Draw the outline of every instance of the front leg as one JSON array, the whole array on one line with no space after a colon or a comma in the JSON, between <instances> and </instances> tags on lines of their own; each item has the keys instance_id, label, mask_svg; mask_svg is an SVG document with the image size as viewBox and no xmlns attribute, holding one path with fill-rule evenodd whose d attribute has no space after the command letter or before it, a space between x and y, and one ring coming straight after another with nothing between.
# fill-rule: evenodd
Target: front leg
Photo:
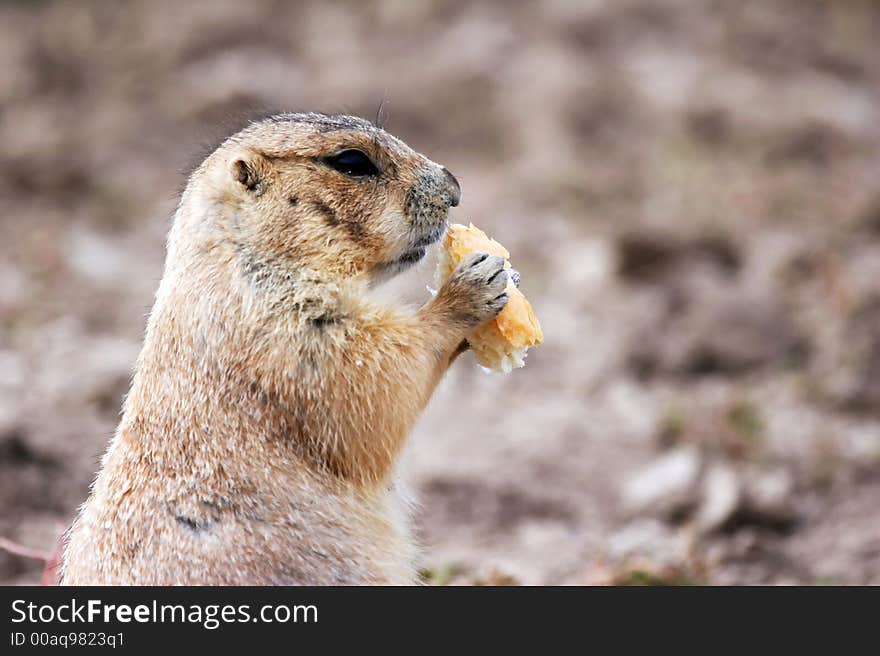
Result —
<instances>
[{"instance_id":1,"label":"front leg","mask_svg":"<svg viewBox=\"0 0 880 656\"><path fill-rule=\"evenodd\" d=\"M447 357L441 359L438 379L458 356L470 348L465 337L476 328L501 312L508 300L506 289L509 272L505 270L503 258L475 252L464 259L435 297L419 311L424 323L441 335L449 334L455 345Z\"/></svg>"},{"instance_id":2,"label":"front leg","mask_svg":"<svg viewBox=\"0 0 880 656\"><path fill-rule=\"evenodd\" d=\"M305 432L327 466L342 477L362 485L386 482L408 434L466 336L476 327L498 314L507 302L507 275L502 258L474 253L464 260L436 296L412 316L386 309L364 307L334 334L326 328L319 361L321 393L308 398L310 410Z\"/></svg>"}]
</instances>

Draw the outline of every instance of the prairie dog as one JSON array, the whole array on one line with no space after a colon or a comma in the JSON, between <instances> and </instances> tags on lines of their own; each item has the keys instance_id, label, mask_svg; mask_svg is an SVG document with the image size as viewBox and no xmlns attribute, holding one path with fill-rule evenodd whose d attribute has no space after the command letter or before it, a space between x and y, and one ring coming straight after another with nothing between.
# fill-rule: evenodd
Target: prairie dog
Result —
<instances>
[{"instance_id":1,"label":"prairie dog","mask_svg":"<svg viewBox=\"0 0 880 656\"><path fill-rule=\"evenodd\" d=\"M395 483L395 463L410 429L470 331L499 313L507 301L504 259L476 252L464 260L434 298L418 309L380 305L368 298L369 286L416 263L443 234L449 207L459 204L460 188L452 174L383 130L357 117L310 114L282 114L253 124L228 139L194 171L181 198L168 239L166 264L120 424L105 454L90 495L69 531L62 574L63 584L408 584L416 582L413 543L409 533L406 505Z\"/></svg>"}]
</instances>

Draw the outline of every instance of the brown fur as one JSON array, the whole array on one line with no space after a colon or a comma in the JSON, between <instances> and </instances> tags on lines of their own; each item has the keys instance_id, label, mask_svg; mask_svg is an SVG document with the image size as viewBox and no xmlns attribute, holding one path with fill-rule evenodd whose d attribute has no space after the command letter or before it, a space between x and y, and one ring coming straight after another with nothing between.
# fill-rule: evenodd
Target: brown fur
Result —
<instances>
[{"instance_id":1,"label":"brown fur","mask_svg":"<svg viewBox=\"0 0 880 656\"><path fill-rule=\"evenodd\" d=\"M105 455L90 497L70 530L62 579L65 584L346 584L414 583L414 551L408 528L407 507L395 479L395 464L407 435L469 331L502 310L506 278L500 258L475 255L466 260L438 295L417 310L379 305L369 299L369 285L406 267L442 234L448 207L458 202L458 186L449 173L382 130L357 118L292 113L257 123L228 139L194 172L184 192L169 236L167 261L120 426ZM323 158L353 147L369 155L381 172L373 177L351 177L329 167Z\"/></svg>"}]
</instances>

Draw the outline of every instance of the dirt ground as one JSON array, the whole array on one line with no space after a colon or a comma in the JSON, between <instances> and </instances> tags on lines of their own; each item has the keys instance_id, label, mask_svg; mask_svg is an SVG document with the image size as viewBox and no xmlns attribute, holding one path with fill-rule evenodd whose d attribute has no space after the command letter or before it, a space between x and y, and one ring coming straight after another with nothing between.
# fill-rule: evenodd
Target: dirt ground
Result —
<instances>
[{"instance_id":1,"label":"dirt ground","mask_svg":"<svg viewBox=\"0 0 880 656\"><path fill-rule=\"evenodd\" d=\"M508 246L544 327L546 344L530 354L525 368L503 377L483 373L467 355L450 371L410 440L402 470L422 502L418 520L428 583L880 583L880 39L880 4L868 0L488 2L266 2L8 2L0 5L0 407L0 536L47 551L82 501L115 424L163 263L164 239L186 171L216 139L253 111L313 109L374 117L383 100L386 128L456 173L464 192L452 220L476 222ZM41 563L0 552L0 582L38 581ZM427 261L398 284L400 295L424 298L433 263Z\"/></svg>"}]
</instances>

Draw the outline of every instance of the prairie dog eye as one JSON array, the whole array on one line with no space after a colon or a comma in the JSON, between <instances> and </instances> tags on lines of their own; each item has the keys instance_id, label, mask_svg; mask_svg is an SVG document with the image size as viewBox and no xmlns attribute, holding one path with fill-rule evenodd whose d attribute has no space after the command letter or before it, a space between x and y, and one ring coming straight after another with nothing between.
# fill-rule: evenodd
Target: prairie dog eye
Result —
<instances>
[{"instance_id":1,"label":"prairie dog eye","mask_svg":"<svg viewBox=\"0 0 880 656\"><path fill-rule=\"evenodd\" d=\"M331 156L325 157L322 161L328 166L346 175L354 177L362 177L378 175L379 171L373 162L366 154L359 150L353 149L348 149Z\"/></svg>"}]
</instances>

